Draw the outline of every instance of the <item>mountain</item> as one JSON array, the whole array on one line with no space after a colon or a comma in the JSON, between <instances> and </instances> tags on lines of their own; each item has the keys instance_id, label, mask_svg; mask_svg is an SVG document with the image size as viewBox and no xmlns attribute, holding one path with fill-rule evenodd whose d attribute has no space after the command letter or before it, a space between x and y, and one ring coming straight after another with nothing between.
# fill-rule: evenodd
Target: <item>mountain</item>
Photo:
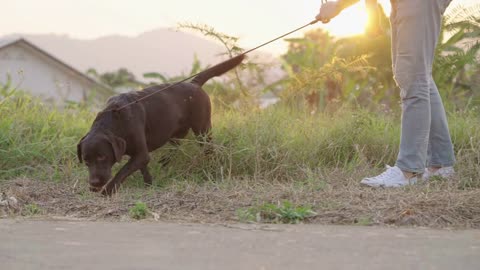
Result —
<instances>
[{"instance_id":1,"label":"mountain","mask_svg":"<svg viewBox=\"0 0 480 270\"><path fill-rule=\"evenodd\" d=\"M165 28L161 28L132 37L113 35L90 40L75 39L65 35L44 34L36 35L21 35L17 34L9 36L22 36L36 45L65 62L84 72L90 68L94 68L100 72L112 71L124 67L133 72L138 78L142 78L142 74L148 72L158 72L169 76L178 75L184 72L190 72L195 53L203 66L217 63L222 59L219 55L224 52L223 47L212 41L194 35Z\"/></svg>"}]
</instances>

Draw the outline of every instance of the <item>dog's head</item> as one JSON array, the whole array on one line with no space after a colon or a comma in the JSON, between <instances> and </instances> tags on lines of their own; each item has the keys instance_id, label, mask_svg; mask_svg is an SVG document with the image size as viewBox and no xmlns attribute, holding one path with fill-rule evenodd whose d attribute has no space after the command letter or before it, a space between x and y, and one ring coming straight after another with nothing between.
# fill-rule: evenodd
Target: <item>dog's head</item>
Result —
<instances>
[{"instance_id":1,"label":"dog's head","mask_svg":"<svg viewBox=\"0 0 480 270\"><path fill-rule=\"evenodd\" d=\"M120 161L126 150L126 141L112 134L97 133L93 134L90 132L80 140L77 146L77 153L80 164L84 161L89 171L89 179L90 189L93 191L100 191L103 186L111 179L111 170L114 164Z\"/></svg>"}]
</instances>

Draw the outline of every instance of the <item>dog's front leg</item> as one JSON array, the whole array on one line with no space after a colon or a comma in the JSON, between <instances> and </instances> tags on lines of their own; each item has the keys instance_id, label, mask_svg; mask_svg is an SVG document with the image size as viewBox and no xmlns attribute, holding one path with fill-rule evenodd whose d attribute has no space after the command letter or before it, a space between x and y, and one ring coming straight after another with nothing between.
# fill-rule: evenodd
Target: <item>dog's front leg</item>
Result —
<instances>
[{"instance_id":1,"label":"dog's front leg","mask_svg":"<svg viewBox=\"0 0 480 270\"><path fill-rule=\"evenodd\" d=\"M125 180L129 176L134 172L138 170L142 170L146 167L149 162L150 158L148 152L144 152L144 153L132 156L131 158L119 171L102 189L102 194L107 195L111 195L117 191L120 186Z\"/></svg>"}]
</instances>

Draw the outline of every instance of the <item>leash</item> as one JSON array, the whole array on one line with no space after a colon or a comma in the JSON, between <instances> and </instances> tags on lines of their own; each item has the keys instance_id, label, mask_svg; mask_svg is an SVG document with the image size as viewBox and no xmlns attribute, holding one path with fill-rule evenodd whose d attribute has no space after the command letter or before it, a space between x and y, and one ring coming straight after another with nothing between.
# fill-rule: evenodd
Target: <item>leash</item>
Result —
<instances>
[{"instance_id":1,"label":"leash","mask_svg":"<svg viewBox=\"0 0 480 270\"><path fill-rule=\"evenodd\" d=\"M158 93L168 89L176 86L182 83L192 79L204 71L202 71L197 73L179 81L164 87L133 101L122 106L121 107L110 110L100 112L100 113L104 113L112 111L117 112L124 109L128 107L152 96ZM280 39L289 35L305 28L318 22L318 20L314 20L310 22L291 31L266 42L262 44L244 52L236 56L245 55L265 46ZM326 2L326 0L322 0L322 4Z\"/></svg>"},{"instance_id":2,"label":"leash","mask_svg":"<svg viewBox=\"0 0 480 270\"><path fill-rule=\"evenodd\" d=\"M132 102L126 104L118 108L110 110L103 111L98 114L101 114L113 111L113 112L117 112L126 108L143 100L160 92L168 89L187 81L192 79L204 71L201 71L184 79L153 92ZM303 29L318 22L316 19L312 21L293 30L266 42L258 46L244 52L236 56L245 55L280 39L293 33ZM104 188L115 178L112 178L106 183L102 189L102 191L106 189ZM321 3L327 2L327 0L322 0Z\"/></svg>"}]
</instances>

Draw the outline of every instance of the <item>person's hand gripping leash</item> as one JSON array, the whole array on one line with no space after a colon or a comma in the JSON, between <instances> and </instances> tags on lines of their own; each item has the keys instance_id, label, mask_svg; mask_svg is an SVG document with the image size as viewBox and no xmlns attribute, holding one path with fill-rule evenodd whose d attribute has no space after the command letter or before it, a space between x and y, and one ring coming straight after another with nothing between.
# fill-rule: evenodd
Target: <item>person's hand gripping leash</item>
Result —
<instances>
[{"instance_id":1,"label":"person's hand gripping leash","mask_svg":"<svg viewBox=\"0 0 480 270\"><path fill-rule=\"evenodd\" d=\"M320 21L325 24L326 23L330 22L330 20L338 15L341 11L342 10L340 5L339 5L338 1L333 1L329 2L326 0L321 0L321 5L319 13L316 17L317 20Z\"/></svg>"}]
</instances>

